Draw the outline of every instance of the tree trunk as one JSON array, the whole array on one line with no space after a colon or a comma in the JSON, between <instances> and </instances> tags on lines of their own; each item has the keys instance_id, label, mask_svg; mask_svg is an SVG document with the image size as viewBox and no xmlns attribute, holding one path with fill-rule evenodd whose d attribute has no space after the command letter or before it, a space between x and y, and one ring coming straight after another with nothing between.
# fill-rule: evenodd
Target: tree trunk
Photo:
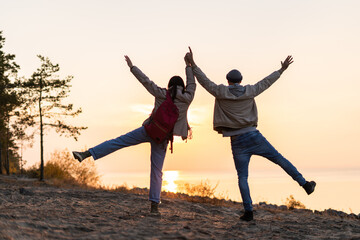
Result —
<instances>
[{"instance_id":1,"label":"tree trunk","mask_svg":"<svg viewBox=\"0 0 360 240\"><path fill-rule=\"evenodd\" d=\"M23 173L23 143L21 143L21 155L19 167L20 167L20 175L24 174Z\"/></svg>"},{"instance_id":2,"label":"tree trunk","mask_svg":"<svg viewBox=\"0 0 360 240\"><path fill-rule=\"evenodd\" d=\"M40 77L40 91L39 106L40 124L40 151L41 157L40 174L40 181L43 181L44 179L44 166L43 149L43 129L42 112L41 102L42 100L42 80Z\"/></svg>"},{"instance_id":3,"label":"tree trunk","mask_svg":"<svg viewBox=\"0 0 360 240\"><path fill-rule=\"evenodd\" d=\"M0 176L2 173L2 145L0 140Z\"/></svg>"},{"instance_id":4,"label":"tree trunk","mask_svg":"<svg viewBox=\"0 0 360 240\"><path fill-rule=\"evenodd\" d=\"M9 164L9 146L7 146L6 162L5 166L7 176L8 175L10 175Z\"/></svg>"},{"instance_id":5,"label":"tree trunk","mask_svg":"<svg viewBox=\"0 0 360 240\"><path fill-rule=\"evenodd\" d=\"M7 136L6 154L5 166L6 174L9 175L10 175L9 164L9 160L10 162L9 157L9 120L8 121ZM9 117L7 118L9 119Z\"/></svg>"},{"instance_id":6,"label":"tree trunk","mask_svg":"<svg viewBox=\"0 0 360 240\"><path fill-rule=\"evenodd\" d=\"M40 175L40 181L43 181L44 179L44 166L43 149L43 127L41 111L40 109L40 150L41 158Z\"/></svg>"}]
</instances>

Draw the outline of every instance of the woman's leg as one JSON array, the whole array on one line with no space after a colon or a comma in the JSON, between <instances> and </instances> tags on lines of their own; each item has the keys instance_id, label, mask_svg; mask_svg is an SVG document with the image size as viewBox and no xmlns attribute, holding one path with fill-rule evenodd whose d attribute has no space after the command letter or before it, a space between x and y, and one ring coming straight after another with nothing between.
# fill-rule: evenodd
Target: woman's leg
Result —
<instances>
[{"instance_id":1,"label":"woman's leg","mask_svg":"<svg viewBox=\"0 0 360 240\"><path fill-rule=\"evenodd\" d=\"M162 182L162 170L165 157L168 143L167 141L163 141L165 142L158 144L152 140L150 141L151 145L151 166L150 181L150 185L149 200L158 203L160 202L160 197Z\"/></svg>"},{"instance_id":2,"label":"woman's leg","mask_svg":"<svg viewBox=\"0 0 360 240\"><path fill-rule=\"evenodd\" d=\"M103 157L113 152L122 148L131 146L139 144L145 142L149 142L150 138L147 134L144 127L143 126L130 132L124 135L118 137L114 139L106 141L94 147L89 149L89 151L94 159L95 160Z\"/></svg>"}]
</instances>

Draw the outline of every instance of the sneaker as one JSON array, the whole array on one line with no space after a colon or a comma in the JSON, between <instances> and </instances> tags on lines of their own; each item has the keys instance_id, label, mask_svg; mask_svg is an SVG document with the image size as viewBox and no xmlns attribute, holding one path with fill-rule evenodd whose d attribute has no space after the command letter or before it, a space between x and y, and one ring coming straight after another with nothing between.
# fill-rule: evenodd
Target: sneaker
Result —
<instances>
[{"instance_id":1,"label":"sneaker","mask_svg":"<svg viewBox=\"0 0 360 240\"><path fill-rule=\"evenodd\" d=\"M151 202L151 209L150 213L155 214L160 214L159 209L158 211L158 207L159 203L152 201Z\"/></svg>"},{"instance_id":2,"label":"sneaker","mask_svg":"<svg viewBox=\"0 0 360 240\"><path fill-rule=\"evenodd\" d=\"M74 158L78 160L80 163L85 159L88 157L88 153L87 155L86 152L78 152L74 151L72 152L74 157Z\"/></svg>"},{"instance_id":3,"label":"sneaker","mask_svg":"<svg viewBox=\"0 0 360 240\"><path fill-rule=\"evenodd\" d=\"M313 181L309 182L307 181L303 186L303 187L309 196L312 192L314 192L316 184L317 183Z\"/></svg>"},{"instance_id":4,"label":"sneaker","mask_svg":"<svg viewBox=\"0 0 360 240\"><path fill-rule=\"evenodd\" d=\"M253 211L245 211L245 212L240 218L241 220L246 221L252 221L253 219Z\"/></svg>"}]
</instances>

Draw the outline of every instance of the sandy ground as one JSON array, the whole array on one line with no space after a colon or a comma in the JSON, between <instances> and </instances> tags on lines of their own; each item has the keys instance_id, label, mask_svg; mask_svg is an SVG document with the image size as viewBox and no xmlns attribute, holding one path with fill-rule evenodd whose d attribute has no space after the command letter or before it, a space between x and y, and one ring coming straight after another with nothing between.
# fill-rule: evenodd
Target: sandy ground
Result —
<instances>
[{"instance_id":1,"label":"sandy ground","mask_svg":"<svg viewBox=\"0 0 360 240\"><path fill-rule=\"evenodd\" d=\"M150 206L146 195L98 190L56 187L51 184L5 176L0 176L0 239L360 239L360 221L358 216L345 214L334 211L326 211L314 213L309 210L287 210L282 207L264 204L255 206L255 221L245 222L238 220L242 208L240 203L232 203L227 206L219 206L202 203L196 203L179 199L163 198L160 207L161 216L151 215L149 211Z\"/></svg>"}]
</instances>

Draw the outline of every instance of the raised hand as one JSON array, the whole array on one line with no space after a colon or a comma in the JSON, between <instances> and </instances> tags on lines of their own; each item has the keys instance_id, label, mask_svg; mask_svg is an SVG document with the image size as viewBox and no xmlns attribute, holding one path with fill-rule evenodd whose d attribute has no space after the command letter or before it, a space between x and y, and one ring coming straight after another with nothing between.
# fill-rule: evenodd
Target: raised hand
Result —
<instances>
[{"instance_id":1,"label":"raised hand","mask_svg":"<svg viewBox=\"0 0 360 240\"><path fill-rule=\"evenodd\" d=\"M133 65L130 59L126 54L125 56L125 60L127 63L127 64L131 69L133 66Z\"/></svg>"},{"instance_id":2,"label":"raised hand","mask_svg":"<svg viewBox=\"0 0 360 240\"><path fill-rule=\"evenodd\" d=\"M285 71L288 67L289 65L293 63L293 58L290 54L284 61L285 62L281 62L281 72Z\"/></svg>"},{"instance_id":3,"label":"raised hand","mask_svg":"<svg viewBox=\"0 0 360 240\"><path fill-rule=\"evenodd\" d=\"M186 54L185 58L187 58L187 59L191 65L192 66L196 66L196 65L193 58L193 53L190 47L187 48L189 48L189 52Z\"/></svg>"},{"instance_id":4,"label":"raised hand","mask_svg":"<svg viewBox=\"0 0 360 240\"><path fill-rule=\"evenodd\" d=\"M186 66L191 66L188 55L188 54L187 52L184 58L184 59Z\"/></svg>"},{"instance_id":5,"label":"raised hand","mask_svg":"<svg viewBox=\"0 0 360 240\"><path fill-rule=\"evenodd\" d=\"M189 47L189 53L188 54L190 63L192 66L196 66L194 59L194 56L192 52L191 47Z\"/></svg>"}]
</instances>

